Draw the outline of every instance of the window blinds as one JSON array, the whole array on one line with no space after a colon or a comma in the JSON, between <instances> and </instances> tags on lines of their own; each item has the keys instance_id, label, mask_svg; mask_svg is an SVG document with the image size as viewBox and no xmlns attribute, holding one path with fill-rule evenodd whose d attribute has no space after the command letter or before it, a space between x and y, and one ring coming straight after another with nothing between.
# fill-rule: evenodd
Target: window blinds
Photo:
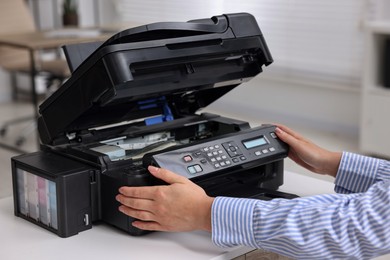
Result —
<instances>
[{"instance_id":1,"label":"window blinds","mask_svg":"<svg viewBox=\"0 0 390 260\"><path fill-rule=\"evenodd\" d=\"M121 21L135 21L143 23L148 23L162 21L184 21L199 18L204 18L225 13L248 12L255 16L264 35L274 59L274 64L267 70L267 74L279 79L294 80L304 83L334 87L358 87L360 83L363 64L363 21L365 16L367 0L344 0L334 1L312 0L247 0L243 1L231 0L208 0L186 1L172 0L168 1L152 0L115 0L116 10Z\"/></svg>"}]
</instances>

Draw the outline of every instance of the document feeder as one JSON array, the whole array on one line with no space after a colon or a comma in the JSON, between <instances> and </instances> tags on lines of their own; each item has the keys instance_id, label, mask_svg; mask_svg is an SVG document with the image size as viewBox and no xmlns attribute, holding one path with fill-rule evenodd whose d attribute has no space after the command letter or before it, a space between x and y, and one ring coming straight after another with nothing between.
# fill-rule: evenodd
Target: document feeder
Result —
<instances>
[{"instance_id":1,"label":"document feeder","mask_svg":"<svg viewBox=\"0 0 390 260\"><path fill-rule=\"evenodd\" d=\"M63 46L72 75L56 92L43 102L39 109L38 129L41 142L40 151L12 157L14 209L16 215L55 233L61 237L68 237L91 228L94 223L103 222L116 227L132 235L142 235L148 233L132 226L133 219L118 211L119 204L115 199L120 186L136 186L166 185L153 177L146 169L150 164L169 169L190 179L202 187L210 196L225 196L248 197L268 200L275 198L292 198L296 196L276 191L283 182L283 159L288 155L288 146L278 139L274 132L276 126L268 125L251 128L247 122L199 111L242 83L248 81L262 71L262 66L272 64L272 58L262 34L253 16L246 13L236 13L185 22L157 23L138 27L119 32L104 42L87 43Z\"/></svg>"}]
</instances>

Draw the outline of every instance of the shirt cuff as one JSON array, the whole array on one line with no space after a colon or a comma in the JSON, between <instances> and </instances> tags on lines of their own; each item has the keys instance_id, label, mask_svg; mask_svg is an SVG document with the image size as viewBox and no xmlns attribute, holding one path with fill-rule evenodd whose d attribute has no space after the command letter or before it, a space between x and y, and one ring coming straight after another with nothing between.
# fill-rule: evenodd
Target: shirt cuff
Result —
<instances>
[{"instance_id":1,"label":"shirt cuff","mask_svg":"<svg viewBox=\"0 0 390 260\"><path fill-rule=\"evenodd\" d=\"M256 200L252 199L233 198L225 197L216 197L212 205L212 240L215 245L222 247L231 247L239 245L248 245L246 246L256 247L254 243L253 220L253 212L256 204Z\"/></svg>"},{"instance_id":2,"label":"shirt cuff","mask_svg":"<svg viewBox=\"0 0 390 260\"><path fill-rule=\"evenodd\" d=\"M335 183L335 192L340 193L354 193L363 192L367 191L370 186L377 181L376 179L380 160L374 158L356 154L347 152L343 152L338 171L336 176Z\"/></svg>"}]
</instances>

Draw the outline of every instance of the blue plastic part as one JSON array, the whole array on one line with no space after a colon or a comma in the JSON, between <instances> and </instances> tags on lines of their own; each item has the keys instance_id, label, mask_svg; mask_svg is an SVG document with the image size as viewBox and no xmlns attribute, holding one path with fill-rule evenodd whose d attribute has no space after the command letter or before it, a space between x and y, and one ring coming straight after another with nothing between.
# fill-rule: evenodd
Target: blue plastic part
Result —
<instances>
[{"instance_id":1,"label":"blue plastic part","mask_svg":"<svg viewBox=\"0 0 390 260\"><path fill-rule=\"evenodd\" d=\"M150 99L141 101L138 102L140 110L141 109L148 109L152 108L161 107L163 111L163 115L158 116L151 118L145 119L144 121L146 125L151 125L161 123L166 121L170 121L174 120L174 118L170 108L166 100L165 96L162 97L154 99Z\"/></svg>"}]
</instances>

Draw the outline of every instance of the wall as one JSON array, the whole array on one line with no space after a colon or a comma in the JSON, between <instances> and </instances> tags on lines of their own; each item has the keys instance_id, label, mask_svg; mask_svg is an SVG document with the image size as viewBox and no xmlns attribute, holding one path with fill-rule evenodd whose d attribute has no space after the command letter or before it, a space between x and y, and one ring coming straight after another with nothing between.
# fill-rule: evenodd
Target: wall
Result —
<instances>
[{"instance_id":1,"label":"wall","mask_svg":"<svg viewBox=\"0 0 390 260\"><path fill-rule=\"evenodd\" d=\"M250 82L242 84L232 91L210 106L210 109L223 113L233 115L239 118L248 118L255 122L282 123L291 126L297 125L310 127L316 129L347 134L351 136L357 137L359 129L360 92L352 89L333 89L322 87L316 87L304 85L299 83L276 80L263 77L267 72L265 71Z\"/></svg>"}]
</instances>

